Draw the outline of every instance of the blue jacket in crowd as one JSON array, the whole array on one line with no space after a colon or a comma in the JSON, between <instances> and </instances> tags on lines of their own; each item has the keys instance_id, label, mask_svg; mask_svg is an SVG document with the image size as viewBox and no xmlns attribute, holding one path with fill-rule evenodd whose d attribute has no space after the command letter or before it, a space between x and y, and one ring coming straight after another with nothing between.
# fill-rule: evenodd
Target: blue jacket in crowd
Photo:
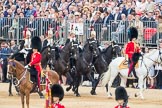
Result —
<instances>
[{"instance_id":1,"label":"blue jacket in crowd","mask_svg":"<svg viewBox=\"0 0 162 108\"><path fill-rule=\"evenodd\" d=\"M0 59L4 59L3 60L8 58L12 52L10 48L4 48L0 49Z\"/></svg>"}]
</instances>

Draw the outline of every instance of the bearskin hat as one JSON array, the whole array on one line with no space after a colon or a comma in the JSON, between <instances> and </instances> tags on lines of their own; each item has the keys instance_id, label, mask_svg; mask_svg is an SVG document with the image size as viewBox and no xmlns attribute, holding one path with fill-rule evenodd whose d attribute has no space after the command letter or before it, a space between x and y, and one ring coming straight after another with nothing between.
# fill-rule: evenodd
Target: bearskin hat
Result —
<instances>
[{"instance_id":1,"label":"bearskin hat","mask_svg":"<svg viewBox=\"0 0 162 108\"><path fill-rule=\"evenodd\" d=\"M118 100L124 100L125 103L128 99L127 91L126 91L124 87L119 86L119 87L116 88L115 93L115 99Z\"/></svg>"},{"instance_id":2,"label":"bearskin hat","mask_svg":"<svg viewBox=\"0 0 162 108\"><path fill-rule=\"evenodd\" d=\"M138 30L134 27L130 27L128 30L128 37L131 42L133 38L138 38Z\"/></svg>"},{"instance_id":3,"label":"bearskin hat","mask_svg":"<svg viewBox=\"0 0 162 108\"><path fill-rule=\"evenodd\" d=\"M32 49L38 49L39 53L41 51L42 47L42 43L40 37L34 36L36 37L33 37L31 41L31 45Z\"/></svg>"},{"instance_id":4,"label":"bearskin hat","mask_svg":"<svg viewBox=\"0 0 162 108\"><path fill-rule=\"evenodd\" d=\"M58 84L54 84L53 86L52 84L51 91L51 96L54 97L59 97L60 102L63 98L64 96L64 91L62 87L60 87L62 86Z\"/></svg>"}]
</instances>

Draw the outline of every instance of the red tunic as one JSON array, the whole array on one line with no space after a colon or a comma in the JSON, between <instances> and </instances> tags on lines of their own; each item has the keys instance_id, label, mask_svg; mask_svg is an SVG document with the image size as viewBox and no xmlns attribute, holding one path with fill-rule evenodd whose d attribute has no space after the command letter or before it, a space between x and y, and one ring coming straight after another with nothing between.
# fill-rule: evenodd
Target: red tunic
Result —
<instances>
[{"instance_id":1,"label":"red tunic","mask_svg":"<svg viewBox=\"0 0 162 108\"><path fill-rule=\"evenodd\" d=\"M42 57L40 53L38 52L34 52L36 53L32 53L31 58L31 62L28 64L31 66L35 66L33 67L37 70L38 74L37 73L38 77L37 75L38 79L38 87L40 87L40 74L42 69L41 64L41 59Z\"/></svg>"},{"instance_id":2,"label":"red tunic","mask_svg":"<svg viewBox=\"0 0 162 108\"><path fill-rule=\"evenodd\" d=\"M123 106L119 105L118 105L113 108L123 108ZM124 107L127 108L131 108L128 106Z\"/></svg>"},{"instance_id":3,"label":"red tunic","mask_svg":"<svg viewBox=\"0 0 162 108\"><path fill-rule=\"evenodd\" d=\"M133 52L134 53L139 53L140 52L140 48L136 45L135 44L135 43L131 41L127 43L126 48L126 52L125 52L128 56L128 58L132 59Z\"/></svg>"},{"instance_id":4,"label":"red tunic","mask_svg":"<svg viewBox=\"0 0 162 108\"><path fill-rule=\"evenodd\" d=\"M62 105L59 103L55 104L52 104L52 108L65 108L64 105Z\"/></svg>"},{"instance_id":5,"label":"red tunic","mask_svg":"<svg viewBox=\"0 0 162 108\"><path fill-rule=\"evenodd\" d=\"M41 73L42 68L41 65L41 59L42 57L40 53L38 52L34 52L36 53L32 53L31 58L31 62L29 64L30 66L34 66L38 72L39 73Z\"/></svg>"}]
</instances>

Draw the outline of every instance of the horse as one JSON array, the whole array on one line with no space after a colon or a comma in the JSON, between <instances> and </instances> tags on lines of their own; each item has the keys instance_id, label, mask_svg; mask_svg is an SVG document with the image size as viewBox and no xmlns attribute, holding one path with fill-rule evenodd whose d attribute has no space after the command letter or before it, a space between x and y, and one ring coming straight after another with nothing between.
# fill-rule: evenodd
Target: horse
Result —
<instances>
[{"instance_id":1,"label":"horse","mask_svg":"<svg viewBox=\"0 0 162 108\"><path fill-rule=\"evenodd\" d=\"M138 67L135 68L136 74L136 75L138 78L138 86L140 90L139 92L135 93L135 97L140 96L141 99L144 99L143 92L146 87L146 78L148 74L149 69L154 63L158 63L160 66L162 63L162 50L156 49L147 54L147 56L144 56L139 59L138 63ZM108 97L111 97L111 86L113 81L115 77L119 74L121 79L121 86L125 87L126 85L126 81L128 77L127 78L128 74L128 68L126 68L122 69L118 67L122 64L121 63L125 60L125 57L118 57L115 59L110 63L108 71L102 75L101 81L104 86L108 83L108 93L107 91Z\"/></svg>"},{"instance_id":2,"label":"horse","mask_svg":"<svg viewBox=\"0 0 162 108\"><path fill-rule=\"evenodd\" d=\"M31 58L30 58L32 53L32 49L26 50L24 48L23 54L22 52L18 52L9 57L11 59L13 59L20 62L24 65L27 65L29 63ZM41 65L43 69L46 69L47 64L48 66L48 61L50 57L51 53L51 47L49 46L44 47L41 51L41 53L43 56L42 55ZM13 96L12 91L12 83L14 83L14 85L16 85L16 83L17 83L13 77L9 75L8 74L9 84L9 96ZM19 91L17 86L15 86L16 87L15 88L19 95ZM25 50L25 54L24 52Z\"/></svg>"},{"instance_id":3,"label":"horse","mask_svg":"<svg viewBox=\"0 0 162 108\"><path fill-rule=\"evenodd\" d=\"M112 44L108 46L105 50L101 51L98 57L96 59L95 57L94 66L94 72L92 73L97 74L98 77L97 78L92 80L92 89L90 93L92 94L90 95L96 95L96 92L95 91L98 84L100 80L101 74L107 71L108 70L108 66L114 57L121 56L120 54L121 50L120 51L120 46L116 45L115 46L112 42Z\"/></svg>"},{"instance_id":4,"label":"horse","mask_svg":"<svg viewBox=\"0 0 162 108\"><path fill-rule=\"evenodd\" d=\"M62 80L61 75L69 76L70 78L70 74L68 73L70 70L70 62L69 64L70 57L72 52L71 51L73 48L73 44L74 46L73 42L70 42L68 43L61 49L55 46L54 45L51 49L51 54L50 58L49 62L50 60L50 65L52 69L56 71L59 75L61 80Z\"/></svg>"},{"instance_id":5,"label":"horse","mask_svg":"<svg viewBox=\"0 0 162 108\"><path fill-rule=\"evenodd\" d=\"M92 41L88 40L85 44L83 48L83 52L79 54L79 55L76 61L75 68L74 66L75 72L74 71L72 75L73 79L73 80L68 88L66 88L66 91L69 91L73 85L73 90L75 95L77 96L81 96L80 95L78 91L79 86L81 79L81 75L85 75L88 76L89 79L93 78L91 76L92 67L93 59L93 58L98 56L99 55L99 51L97 43L97 41Z\"/></svg>"},{"instance_id":6,"label":"horse","mask_svg":"<svg viewBox=\"0 0 162 108\"><path fill-rule=\"evenodd\" d=\"M24 58L25 54L26 53L21 53L17 52L15 53L8 58L13 59L14 59L20 62L21 62L21 64L25 65L26 63L25 56ZM12 77L14 76L7 75L9 82L9 88L8 93L9 91L9 96L13 96L12 91L12 84L16 85L16 84L15 80L16 82L15 78ZM16 91L19 96L19 90L17 86L15 86ZM27 51L26 50L26 52L27 52Z\"/></svg>"},{"instance_id":7,"label":"horse","mask_svg":"<svg viewBox=\"0 0 162 108\"><path fill-rule=\"evenodd\" d=\"M8 62L8 74L10 74L14 76L12 77L16 77L18 84L16 85L20 87L19 88L21 98L22 108L24 108L24 96L26 96L26 102L27 108L29 108L29 103L30 93L33 92L33 91L36 86L35 84L30 81L30 73L27 68L26 70L23 65L19 62L15 60L11 59L9 59ZM48 73L49 80L50 80L52 84L57 84L59 82L59 78L58 74L55 71L51 70L43 70L43 72L45 75L47 71ZM40 87L40 91L44 90L45 89L44 87Z\"/></svg>"}]
</instances>

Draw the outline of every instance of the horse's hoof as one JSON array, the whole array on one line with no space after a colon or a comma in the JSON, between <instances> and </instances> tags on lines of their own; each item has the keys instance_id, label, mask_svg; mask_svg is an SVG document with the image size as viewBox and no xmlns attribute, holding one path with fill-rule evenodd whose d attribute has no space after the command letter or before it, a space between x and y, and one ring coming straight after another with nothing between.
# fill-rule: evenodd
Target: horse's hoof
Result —
<instances>
[{"instance_id":1,"label":"horse's hoof","mask_svg":"<svg viewBox=\"0 0 162 108\"><path fill-rule=\"evenodd\" d=\"M10 92L9 96L13 96L12 92L11 94Z\"/></svg>"},{"instance_id":2,"label":"horse's hoof","mask_svg":"<svg viewBox=\"0 0 162 108\"><path fill-rule=\"evenodd\" d=\"M67 93L70 89L68 86L66 89Z\"/></svg>"},{"instance_id":3,"label":"horse's hoof","mask_svg":"<svg viewBox=\"0 0 162 108\"><path fill-rule=\"evenodd\" d=\"M19 91L16 95L20 96L20 95Z\"/></svg>"},{"instance_id":4,"label":"horse's hoof","mask_svg":"<svg viewBox=\"0 0 162 108\"><path fill-rule=\"evenodd\" d=\"M97 95L95 91L93 90L91 90L90 94L91 92L91 95Z\"/></svg>"},{"instance_id":5,"label":"horse's hoof","mask_svg":"<svg viewBox=\"0 0 162 108\"><path fill-rule=\"evenodd\" d=\"M81 97L79 93L78 94L77 92L76 97Z\"/></svg>"},{"instance_id":6,"label":"horse's hoof","mask_svg":"<svg viewBox=\"0 0 162 108\"><path fill-rule=\"evenodd\" d=\"M141 100L144 100L144 97L141 97Z\"/></svg>"},{"instance_id":7,"label":"horse's hoof","mask_svg":"<svg viewBox=\"0 0 162 108\"><path fill-rule=\"evenodd\" d=\"M75 88L73 88L72 91L75 92Z\"/></svg>"},{"instance_id":8,"label":"horse's hoof","mask_svg":"<svg viewBox=\"0 0 162 108\"><path fill-rule=\"evenodd\" d=\"M44 99L45 97L44 96L40 96L40 99Z\"/></svg>"},{"instance_id":9,"label":"horse's hoof","mask_svg":"<svg viewBox=\"0 0 162 108\"><path fill-rule=\"evenodd\" d=\"M108 93L108 98L112 98L112 93L110 93L109 95Z\"/></svg>"}]
</instances>

